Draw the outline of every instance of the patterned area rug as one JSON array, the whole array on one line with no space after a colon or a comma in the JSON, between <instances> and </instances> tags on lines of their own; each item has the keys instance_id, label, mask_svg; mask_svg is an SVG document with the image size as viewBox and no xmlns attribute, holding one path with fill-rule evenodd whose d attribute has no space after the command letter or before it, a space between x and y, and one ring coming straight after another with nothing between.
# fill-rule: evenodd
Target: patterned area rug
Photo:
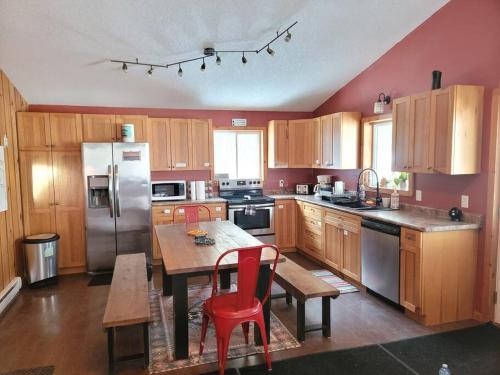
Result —
<instances>
[{"instance_id":1,"label":"patterned area rug","mask_svg":"<svg viewBox=\"0 0 500 375\"><path fill-rule=\"evenodd\" d=\"M159 373L217 361L217 351L214 328L211 322L206 337L204 354L200 357L198 354L202 316L201 307L204 300L211 295L211 284L189 287L188 299L190 308L189 315L189 359L174 361L173 315L172 297L163 297L161 291L156 289L150 291L150 302L152 317L152 322L150 326L150 373ZM299 343L295 338L275 315L271 312L271 337L269 348L270 352L300 347ZM245 344L243 333L241 329L235 328L232 334L228 355L228 359L252 355L263 352L263 348L250 344ZM249 342L253 343L253 323L251 323Z\"/></svg>"},{"instance_id":2,"label":"patterned area rug","mask_svg":"<svg viewBox=\"0 0 500 375\"><path fill-rule=\"evenodd\" d=\"M311 272L312 274L326 282L332 285L339 290L341 294L346 293L358 292L359 291L356 287L327 270L315 270Z\"/></svg>"},{"instance_id":3,"label":"patterned area rug","mask_svg":"<svg viewBox=\"0 0 500 375\"><path fill-rule=\"evenodd\" d=\"M49 366L45 367L40 367L36 368L26 369L15 370L10 372L2 373L0 375L52 375L54 371L55 367L53 366Z\"/></svg>"}]
</instances>

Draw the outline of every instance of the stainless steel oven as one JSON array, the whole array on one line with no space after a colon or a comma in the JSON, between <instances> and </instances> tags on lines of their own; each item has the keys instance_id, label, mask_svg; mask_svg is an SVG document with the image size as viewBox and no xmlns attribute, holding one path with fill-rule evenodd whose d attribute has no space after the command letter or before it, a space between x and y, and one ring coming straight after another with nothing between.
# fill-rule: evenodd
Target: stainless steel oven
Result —
<instances>
[{"instance_id":1,"label":"stainless steel oven","mask_svg":"<svg viewBox=\"0 0 500 375\"><path fill-rule=\"evenodd\" d=\"M247 204L243 205L228 205L228 219L235 224L249 233L255 236L270 235L274 235L274 203L269 204L257 204L253 205L256 211L252 214L246 214Z\"/></svg>"}]
</instances>

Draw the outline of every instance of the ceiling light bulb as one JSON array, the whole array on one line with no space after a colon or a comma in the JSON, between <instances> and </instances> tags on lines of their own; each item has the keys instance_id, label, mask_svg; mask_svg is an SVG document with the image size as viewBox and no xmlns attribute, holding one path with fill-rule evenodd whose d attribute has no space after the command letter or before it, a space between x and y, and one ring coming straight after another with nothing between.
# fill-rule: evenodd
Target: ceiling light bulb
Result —
<instances>
[{"instance_id":1,"label":"ceiling light bulb","mask_svg":"<svg viewBox=\"0 0 500 375\"><path fill-rule=\"evenodd\" d=\"M205 71L206 67L206 65L204 60L203 58L203 62L200 68L201 71Z\"/></svg>"},{"instance_id":2,"label":"ceiling light bulb","mask_svg":"<svg viewBox=\"0 0 500 375\"><path fill-rule=\"evenodd\" d=\"M287 29L287 35L286 35L284 40L286 41L284 42L288 42L290 41L292 36L291 34Z\"/></svg>"},{"instance_id":3,"label":"ceiling light bulb","mask_svg":"<svg viewBox=\"0 0 500 375\"><path fill-rule=\"evenodd\" d=\"M273 49L272 50L268 44L267 50L268 54L272 56L274 56L275 53Z\"/></svg>"},{"instance_id":4,"label":"ceiling light bulb","mask_svg":"<svg viewBox=\"0 0 500 375\"><path fill-rule=\"evenodd\" d=\"M151 66L149 70L147 72L148 76L151 76L153 73L153 67Z\"/></svg>"},{"instance_id":5,"label":"ceiling light bulb","mask_svg":"<svg viewBox=\"0 0 500 375\"><path fill-rule=\"evenodd\" d=\"M126 63L123 63L122 67L122 71L124 72L128 72L127 71L128 68Z\"/></svg>"},{"instance_id":6,"label":"ceiling light bulb","mask_svg":"<svg viewBox=\"0 0 500 375\"><path fill-rule=\"evenodd\" d=\"M183 71L179 63L178 76L181 77L182 77L183 73Z\"/></svg>"},{"instance_id":7,"label":"ceiling light bulb","mask_svg":"<svg viewBox=\"0 0 500 375\"><path fill-rule=\"evenodd\" d=\"M245 64L247 63L247 60L244 53L243 54L242 59L242 63Z\"/></svg>"},{"instance_id":8,"label":"ceiling light bulb","mask_svg":"<svg viewBox=\"0 0 500 375\"><path fill-rule=\"evenodd\" d=\"M217 65L221 65L221 59L219 55L217 54L216 53L217 58L216 56L216 63Z\"/></svg>"}]
</instances>

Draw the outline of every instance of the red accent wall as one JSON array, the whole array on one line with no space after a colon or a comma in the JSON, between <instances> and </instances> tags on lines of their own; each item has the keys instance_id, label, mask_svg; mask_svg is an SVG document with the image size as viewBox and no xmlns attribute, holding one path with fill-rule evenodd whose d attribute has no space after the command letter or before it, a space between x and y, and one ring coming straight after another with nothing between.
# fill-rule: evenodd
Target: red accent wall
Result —
<instances>
[{"instance_id":1,"label":"red accent wall","mask_svg":"<svg viewBox=\"0 0 500 375\"><path fill-rule=\"evenodd\" d=\"M483 142L482 153L482 173L477 175L459 176L433 175L418 174L415 178L415 188L423 191L423 202L415 202L414 197L401 199L406 202L441 208L460 206L461 194L470 195L470 208L464 210L486 214L486 195L489 132L491 115L492 90L500 85L500 0L452 0L375 62L315 110L315 116L342 111L361 111L365 117L373 115L373 105L379 93L383 92L394 98L422 92L431 88L431 71L436 70L442 71L442 87L457 84L485 85ZM339 178L345 179L348 186L353 187L356 174L351 171L339 171Z\"/></svg>"}]
</instances>

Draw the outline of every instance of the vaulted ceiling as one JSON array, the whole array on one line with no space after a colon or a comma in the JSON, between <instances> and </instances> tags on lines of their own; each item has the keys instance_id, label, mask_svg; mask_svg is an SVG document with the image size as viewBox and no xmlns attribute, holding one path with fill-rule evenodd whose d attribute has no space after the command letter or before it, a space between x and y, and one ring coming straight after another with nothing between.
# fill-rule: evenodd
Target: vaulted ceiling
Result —
<instances>
[{"instance_id":1,"label":"vaulted ceiling","mask_svg":"<svg viewBox=\"0 0 500 375\"><path fill-rule=\"evenodd\" d=\"M170 108L312 111L336 91L366 68L445 4L447 0L237 0L142 0L0 0L0 66L31 104L46 104ZM199 56L205 47L220 49L257 49L294 21L299 22L292 30L292 39L290 44L278 39L272 46L276 53L273 57L264 52L257 55L247 55L248 63L243 66L240 55L222 55L222 64L217 66L214 59L207 60L207 69L202 73L199 61L183 65L184 77L177 77L177 67L156 70L150 78L146 73L147 68L130 66L126 75L119 64L111 64L110 59L142 60L163 64Z\"/></svg>"}]
</instances>

